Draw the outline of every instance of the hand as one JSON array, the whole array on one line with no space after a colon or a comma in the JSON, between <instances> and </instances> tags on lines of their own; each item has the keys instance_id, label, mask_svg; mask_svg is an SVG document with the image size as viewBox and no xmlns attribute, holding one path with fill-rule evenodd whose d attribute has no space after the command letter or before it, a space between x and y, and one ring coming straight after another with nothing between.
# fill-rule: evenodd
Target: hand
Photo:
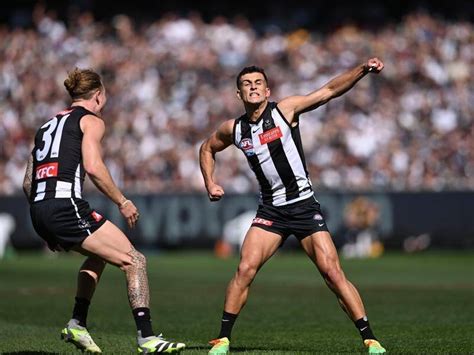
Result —
<instances>
[{"instance_id":1,"label":"hand","mask_svg":"<svg viewBox=\"0 0 474 355\"><path fill-rule=\"evenodd\" d=\"M216 184L213 184L207 188L210 201L214 202L215 201L219 201L222 197L224 195L224 191L222 187Z\"/></svg>"},{"instance_id":2,"label":"hand","mask_svg":"<svg viewBox=\"0 0 474 355\"><path fill-rule=\"evenodd\" d=\"M369 59L365 65L365 68L366 72L377 73L379 73L384 67L384 66L383 62L379 59L375 57L370 59Z\"/></svg>"},{"instance_id":3,"label":"hand","mask_svg":"<svg viewBox=\"0 0 474 355\"><path fill-rule=\"evenodd\" d=\"M138 210L134 204L131 200L126 200L118 206L119 210L122 215L127 221L128 224L130 228L134 227L138 221L140 215L139 214Z\"/></svg>"}]
</instances>

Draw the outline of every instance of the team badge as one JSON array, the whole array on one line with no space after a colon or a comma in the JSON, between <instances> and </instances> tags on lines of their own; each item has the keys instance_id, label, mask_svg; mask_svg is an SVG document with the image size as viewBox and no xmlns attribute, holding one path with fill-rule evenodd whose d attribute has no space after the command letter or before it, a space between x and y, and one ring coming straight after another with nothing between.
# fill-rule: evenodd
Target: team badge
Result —
<instances>
[{"instance_id":1,"label":"team badge","mask_svg":"<svg viewBox=\"0 0 474 355\"><path fill-rule=\"evenodd\" d=\"M251 156L255 154L255 152L253 144L251 139L249 138L243 138L240 143L240 147L243 151L246 156Z\"/></svg>"},{"instance_id":2,"label":"team badge","mask_svg":"<svg viewBox=\"0 0 474 355\"><path fill-rule=\"evenodd\" d=\"M272 123L271 123L269 119L265 119L263 123L263 127L264 129L268 129L271 128Z\"/></svg>"},{"instance_id":3,"label":"team badge","mask_svg":"<svg viewBox=\"0 0 474 355\"><path fill-rule=\"evenodd\" d=\"M78 222L78 226L80 229L84 229L89 228L91 227L90 223L84 219L80 218Z\"/></svg>"}]
</instances>

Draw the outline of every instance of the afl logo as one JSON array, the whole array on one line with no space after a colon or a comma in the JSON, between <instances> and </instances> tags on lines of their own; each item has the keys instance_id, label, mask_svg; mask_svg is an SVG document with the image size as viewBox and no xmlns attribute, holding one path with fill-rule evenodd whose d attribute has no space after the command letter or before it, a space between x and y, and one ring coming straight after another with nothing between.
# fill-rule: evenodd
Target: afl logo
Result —
<instances>
[{"instance_id":1,"label":"afl logo","mask_svg":"<svg viewBox=\"0 0 474 355\"><path fill-rule=\"evenodd\" d=\"M252 141L250 138L245 138L241 140L240 144L240 148L242 149L246 156L251 156L255 154L255 153Z\"/></svg>"}]
</instances>

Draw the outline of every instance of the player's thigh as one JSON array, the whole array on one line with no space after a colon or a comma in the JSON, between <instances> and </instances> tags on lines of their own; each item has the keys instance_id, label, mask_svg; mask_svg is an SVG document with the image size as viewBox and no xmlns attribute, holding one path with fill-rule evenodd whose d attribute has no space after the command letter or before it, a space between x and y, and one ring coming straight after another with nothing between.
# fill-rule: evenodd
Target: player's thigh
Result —
<instances>
[{"instance_id":1,"label":"player's thigh","mask_svg":"<svg viewBox=\"0 0 474 355\"><path fill-rule=\"evenodd\" d=\"M129 240L121 230L108 220L102 226L83 241L80 247L74 249L84 254L97 256L107 262L120 267L131 264L132 260L129 254L133 247Z\"/></svg>"},{"instance_id":2,"label":"player's thigh","mask_svg":"<svg viewBox=\"0 0 474 355\"><path fill-rule=\"evenodd\" d=\"M252 226L248 231L245 237L241 250L241 263L248 264L258 269L273 255L282 243L282 238L279 234L267 231L261 228Z\"/></svg>"},{"instance_id":3,"label":"player's thigh","mask_svg":"<svg viewBox=\"0 0 474 355\"><path fill-rule=\"evenodd\" d=\"M301 240L301 244L309 258L313 261L320 271L324 273L331 269L335 267L340 269L339 258L336 249L331 236L329 232L323 231L313 233L313 234Z\"/></svg>"}]
</instances>

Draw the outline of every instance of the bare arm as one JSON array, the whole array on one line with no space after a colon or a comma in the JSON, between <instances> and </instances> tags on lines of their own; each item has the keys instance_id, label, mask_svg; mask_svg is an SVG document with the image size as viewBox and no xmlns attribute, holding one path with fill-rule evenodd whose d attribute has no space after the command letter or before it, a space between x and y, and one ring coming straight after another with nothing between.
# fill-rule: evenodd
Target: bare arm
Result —
<instances>
[{"instance_id":1,"label":"bare arm","mask_svg":"<svg viewBox=\"0 0 474 355\"><path fill-rule=\"evenodd\" d=\"M314 91L307 95L299 96L293 96L283 99L278 105L279 108L285 116L291 123L298 114L313 110L318 107L326 103L332 99L342 95L352 88L357 82L370 72L373 73L379 73L383 68L385 64L377 58L371 58L365 63L358 66L339 75L330 81L318 90Z\"/></svg>"},{"instance_id":2,"label":"bare arm","mask_svg":"<svg viewBox=\"0 0 474 355\"><path fill-rule=\"evenodd\" d=\"M234 120L228 120L221 125L209 138L204 141L200 148L199 156L200 166L206 188L211 201L218 201L224 194L223 188L215 183L213 179L213 175L215 166L215 154L223 150L232 144L232 135Z\"/></svg>"},{"instance_id":3,"label":"bare arm","mask_svg":"<svg viewBox=\"0 0 474 355\"><path fill-rule=\"evenodd\" d=\"M131 228L136 224L139 215L136 207L131 201L125 198L114 182L102 158L102 152L101 143L105 130L104 122L100 119L91 115L87 115L82 118L80 124L83 132L82 151L84 168L94 185L117 205L121 213L126 219Z\"/></svg>"},{"instance_id":4,"label":"bare arm","mask_svg":"<svg viewBox=\"0 0 474 355\"><path fill-rule=\"evenodd\" d=\"M33 157L30 153L30 156L28 160L24 178L23 183L23 190L29 202L30 200L31 194L31 190L33 174Z\"/></svg>"}]
</instances>

